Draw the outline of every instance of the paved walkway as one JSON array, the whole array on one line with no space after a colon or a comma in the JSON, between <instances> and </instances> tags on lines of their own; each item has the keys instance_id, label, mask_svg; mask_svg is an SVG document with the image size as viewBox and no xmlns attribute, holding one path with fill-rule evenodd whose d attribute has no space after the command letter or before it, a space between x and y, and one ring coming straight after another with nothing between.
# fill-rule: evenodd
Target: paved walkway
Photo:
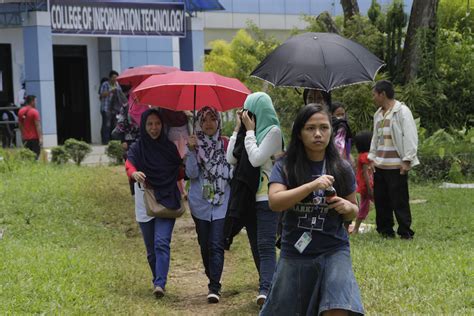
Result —
<instances>
[{"instance_id":1,"label":"paved walkway","mask_svg":"<svg viewBox=\"0 0 474 316\"><path fill-rule=\"evenodd\" d=\"M110 159L105 153L106 146L102 145L92 145L92 151L85 159L82 163L82 165L96 166L97 165L107 165L110 163Z\"/></svg>"},{"instance_id":2,"label":"paved walkway","mask_svg":"<svg viewBox=\"0 0 474 316\"><path fill-rule=\"evenodd\" d=\"M110 159L105 153L106 146L102 145L91 145L92 149L92 152L86 156L85 160L80 165L89 166L107 165L110 163ZM51 161L51 150L48 148L45 150L48 156L48 161Z\"/></svg>"}]
</instances>

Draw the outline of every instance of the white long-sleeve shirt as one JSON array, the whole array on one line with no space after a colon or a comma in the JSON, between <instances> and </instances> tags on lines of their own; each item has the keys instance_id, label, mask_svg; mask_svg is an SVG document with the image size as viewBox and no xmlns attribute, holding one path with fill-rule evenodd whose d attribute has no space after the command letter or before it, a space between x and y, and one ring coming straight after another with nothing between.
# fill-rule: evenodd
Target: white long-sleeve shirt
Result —
<instances>
[{"instance_id":1,"label":"white long-sleeve shirt","mask_svg":"<svg viewBox=\"0 0 474 316\"><path fill-rule=\"evenodd\" d=\"M258 146L254 130L247 131L244 143L249 159L249 161L253 167L261 167L261 183L260 188L256 195L256 201L268 201L268 180L270 177L273 166L272 157L282 151L282 135L280 129L275 125L267 134ZM228 162L233 165L237 164L237 159L233 156L233 152L237 136L237 132L234 132L230 139L227 151L226 158Z\"/></svg>"}]
</instances>

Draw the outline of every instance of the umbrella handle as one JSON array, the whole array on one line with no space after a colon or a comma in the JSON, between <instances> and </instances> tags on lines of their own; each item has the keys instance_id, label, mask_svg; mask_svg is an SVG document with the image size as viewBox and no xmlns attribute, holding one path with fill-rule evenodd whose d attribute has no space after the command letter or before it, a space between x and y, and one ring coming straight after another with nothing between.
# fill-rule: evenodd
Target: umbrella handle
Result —
<instances>
[{"instance_id":1,"label":"umbrella handle","mask_svg":"<svg viewBox=\"0 0 474 316\"><path fill-rule=\"evenodd\" d=\"M194 86L194 96L193 101L194 105L193 112L193 117L192 134L194 135L196 119L196 91L197 89L195 84Z\"/></svg>"}]
</instances>

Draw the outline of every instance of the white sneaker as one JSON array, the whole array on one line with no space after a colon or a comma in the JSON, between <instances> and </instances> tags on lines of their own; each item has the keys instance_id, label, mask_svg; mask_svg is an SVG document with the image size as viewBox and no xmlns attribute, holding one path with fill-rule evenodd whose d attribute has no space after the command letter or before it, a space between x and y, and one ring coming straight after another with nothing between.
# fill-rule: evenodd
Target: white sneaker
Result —
<instances>
[{"instance_id":1,"label":"white sneaker","mask_svg":"<svg viewBox=\"0 0 474 316\"><path fill-rule=\"evenodd\" d=\"M258 295L256 301L257 305L261 307L265 302L267 298L267 296L263 294L259 294L261 295Z\"/></svg>"},{"instance_id":2,"label":"white sneaker","mask_svg":"<svg viewBox=\"0 0 474 316\"><path fill-rule=\"evenodd\" d=\"M162 298L165 294L165 290L159 286L156 286L153 292L154 296L158 299Z\"/></svg>"},{"instance_id":3,"label":"white sneaker","mask_svg":"<svg viewBox=\"0 0 474 316\"><path fill-rule=\"evenodd\" d=\"M213 293L209 293L207 297L208 303L212 304L219 303L220 297L218 294Z\"/></svg>"}]
</instances>

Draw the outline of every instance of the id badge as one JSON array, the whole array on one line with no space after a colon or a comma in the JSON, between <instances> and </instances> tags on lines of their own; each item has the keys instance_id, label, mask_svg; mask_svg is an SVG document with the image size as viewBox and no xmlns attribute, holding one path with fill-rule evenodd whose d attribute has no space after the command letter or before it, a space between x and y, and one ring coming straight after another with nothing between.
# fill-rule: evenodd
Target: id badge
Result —
<instances>
[{"instance_id":1,"label":"id badge","mask_svg":"<svg viewBox=\"0 0 474 316\"><path fill-rule=\"evenodd\" d=\"M211 195L211 186L207 184L205 184L204 186L203 184L202 195L204 199L209 199Z\"/></svg>"},{"instance_id":2,"label":"id badge","mask_svg":"<svg viewBox=\"0 0 474 316\"><path fill-rule=\"evenodd\" d=\"M311 233L309 232L304 232L298 240L294 245L294 247L298 250L300 254L304 251L311 241L312 240Z\"/></svg>"}]
</instances>

